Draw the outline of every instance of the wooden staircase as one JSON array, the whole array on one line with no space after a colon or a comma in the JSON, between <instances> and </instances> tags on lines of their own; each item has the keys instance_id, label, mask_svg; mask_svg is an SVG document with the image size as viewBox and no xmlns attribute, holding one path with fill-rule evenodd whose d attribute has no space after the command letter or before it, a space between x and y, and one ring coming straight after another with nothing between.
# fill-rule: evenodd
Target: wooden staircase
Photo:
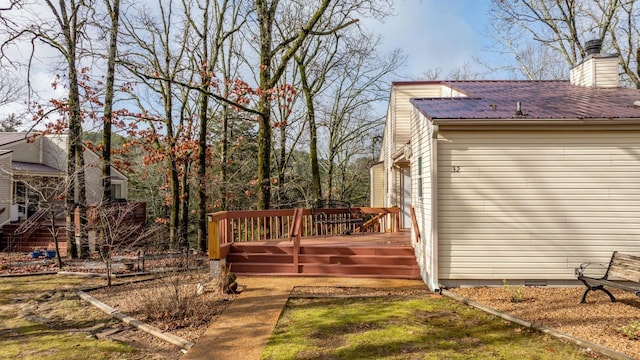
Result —
<instances>
[{"instance_id":1,"label":"wooden staircase","mask_svg":"<svg viewBox=\"0 0 640 360\"><path fill-rule=\"evenodd\" d=\"M420 279L420 270L415 258L414 251L411 246L391 246L383 244L306 244L301 243L298 265L294 265L294 246L286 242L280 242L275 244L261 243L234 243L230 248L226 259L231 271L237 274L254 275L316 276L419 279Z\"/></svg>"},{"instance_id":2,"label":"wooden staircase","mask_svg":"<svg viewBox=\"0 0 640 360\"><path fill-rule=\"evenodd\" d=\"M48 249L55 249L53 238L49 229L50 224L45 222L40 224L40 226L30 229L29 234L16 234L16 230L20 227L21 223L13 223L7 224L2 227L2 235L0 238L0 251L28 252L37 249L41 250ZM66 236L66 231L64 231L64 223L60 223L56 225L58 229L59 249L61 254L65 254L67 245Z\"/></svg>"}]
</instances>

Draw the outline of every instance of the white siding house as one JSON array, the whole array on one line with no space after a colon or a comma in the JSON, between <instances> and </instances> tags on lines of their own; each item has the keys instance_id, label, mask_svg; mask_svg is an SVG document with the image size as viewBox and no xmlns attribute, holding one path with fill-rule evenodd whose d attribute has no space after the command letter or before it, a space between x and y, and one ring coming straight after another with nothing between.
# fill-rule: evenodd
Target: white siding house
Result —
<instances>
[{"instance_id":1,"label":"white siding house","mask_svg":"<svg viewBox=\"0 0 640 360\"><path fill-rule=\"evenodd\" d=\"M381 157L385 174L383 187L385 206L403 206L403 170L410 169L410 202L418 228L412 228L412 240L423 278L431 289L452 286L511 283L550 285L575 282L575 269L583 262L607 262L614 250L640 254L640 109L635 103L640 100L640 91L618 87L616 57L591 55L571 72L571 81L453 81L396 83L392 86Z\"/></svg>"},{"instance_id":2,"label":"white siding house","mask_svg":"<svg viewBox=\"0 0 640 360\"><path fill-rule=\"evenodd\" d=\"M64 182L66 177L67 135L46 135L19 133L0 133L0 227L10 221L22 220L31 215L30 209L37 208L38 195L33 193L25 183L25 179L36 178L52 181ZM84 152L85 162L85 174L87 193L87 206L100 204L103 195L102 186L102 174L99 156L90 150L85 148ZM127 199L127 177L112 166L112 189L116 199Z\"/></svg>"},{"instance_id":3,"label":"white siding house","mask_svg":"<svg viewBox=\"0 0 640 360\"><path fill-rule=\"evenodd\" d=\"M2 169L10 168L12 151L8 150L0 150L0 224L3 224L9 221L12 201L12 176L11 172L2 171Z\"/></svg>"}]
</instances>

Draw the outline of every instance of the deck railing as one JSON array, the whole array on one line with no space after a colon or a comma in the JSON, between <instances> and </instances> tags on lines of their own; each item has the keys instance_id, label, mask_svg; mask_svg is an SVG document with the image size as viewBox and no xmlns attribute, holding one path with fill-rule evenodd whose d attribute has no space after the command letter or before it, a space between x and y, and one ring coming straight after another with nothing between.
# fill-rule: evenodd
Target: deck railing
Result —
<instances>
[{"instance_id":1,"label":"deck railing","mask_svg":"<svg viewBox=\"0 0 640 360\"><path fill-rule=\"evenodd\" d=\"M210 258L216 258L220 256L220 247L237 242L273 241L280 240L289 240L289 233L293 221L294 209L287 209L283 210L264 210L224 211L208 214L209 228L209 238ZM318 222L314 215L321 212L330 217L346 216L350 210L345 208L328 208L326 209L302 209L302 218L300 224L299 233L302 238L307 237L340 235L350 224L338 222L330 224ZM398 207L386 208L374 208L362 207L360 208L351 208L351 211L358 210L365 214L365 222L351 230L355 232L394 232L399 230L399 211Z\"/></svg>"}]
</instances>

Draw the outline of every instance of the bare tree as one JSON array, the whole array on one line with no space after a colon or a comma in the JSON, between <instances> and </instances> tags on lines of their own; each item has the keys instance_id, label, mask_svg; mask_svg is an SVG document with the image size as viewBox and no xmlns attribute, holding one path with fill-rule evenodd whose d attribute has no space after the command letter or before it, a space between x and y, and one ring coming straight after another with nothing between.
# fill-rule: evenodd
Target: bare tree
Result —
<instances>
[{"instance_id":1,"label":"bare tree","mask_svg":"<svg viewBox=\"0 0 640 360\"><path fill-rule=\"evenodd\" d=\"M199 121L197 192L199 201L197 215L197 239L200 250L205 250L207 246L207 220L206 216L207 206L206 178L207 162L207 134L208 122L212 114L210 107L211 98L210 93L217 88L215 72L219 69L224 44L244 23L246 14L243 13L242 1L225 0L219 1L206 0L196 1L193 5L198 9L199 17L192 13L192 3L183 0L186 17L192 29L195 44L192 54L192 66L198 70L200 79L199 106L198 113Z\"/></svg>"},{"instance_id":2,"label":"bare tree","mask_svg":"<svg viewBox=\"0 0 640 360\"><path fill-rule=\"evenodd\" d=\"M23 100L26 94L26 90L24 85L15 77L11 75L8 71L0 71L0 106L3 106L19 102L17 101Z\"/></svg>"},{"instance_id":3,"label":"bare tree","mask_svg":"<svg viewBox=\"0 0 640 360\"><path fill-rule=\"evenodd\" d=\"M96 232L96 246L102 259L106 265L107 273L107 286L111 286L114 256L133 251L142 246L146 240L152 237L161 228L155 225L147 226L143 223L133 221L136 208L134 203L104 203L92 209L90 216Z\"/></svg>"},{"instance_id":4,"label":"bare tree","mask_svg":"<svg viewBox=\"0 0 640 360\"><path fill-rule=\"evenodd\" d=\"M257 36L258 40L259 69L258 86L260 90L256 107L259 114L258 119L259 128L258 135L257 208L262 209L270 209L271 187L271 165L272 133L271 110L274 90L295 54L304 43L307 38L313 35L326 35L331 34L354 23L355 19L337 22L333 28L318 32L318 25L323 17L335 13L328 10L333 6L341 5L328 0L322 0L297 2L293 0L285 2L274 0L256 0L255 4L258 32ZM276 33L276 25L281 23L281 19L292 16L293 13L302 15L288 22L292 26L287 28L285 33L281 27Z\"/></svg>"},{"instance_id":5,"label":"bare tree","mask_svg":"<svg viewBox=\"0 0 640 360\"><path fill-rule=\"evenodd\" d=\"M365 154L369 152L370 142L374 137L376 130L381 128L383 116L375 113L373 105L377 102L385 99L388 93L387 84L387 76L393 73L401 65L404 58L398 49L382 60L375 50L379 47L380 39L361 34L361 36L351 38L345 48L340 66L334 68L336 81L327 90L327 106L322 109L322 125L326 131L326 141L328 145L326 152L327 164L326 168L327 184L326 198L331 199L337 195L334 186L334 179L338 162L341 158L344 166L354 154L353 150L357 149ZM348 152L349 156L342 156Z\"/></svg>"},{"instance_id":6,"label":"bare tree","mask_svg":"<svg viewBox=\"0 0 640 360\"><path fill-rule=\"evenodd\" d=\"M14 132L18 131L20 126L24 124L23 120L12 113L8 115L5 119L1 120L0 121L0 132Z\"/></svg>"},{"instance_id":7,"label":"bare tree","mask_svg":"<svg viewBox=\"0 0 640 360\"><path fill-rule=\"evenodd\" d=\"M508 1L493 0L492 16L492 35L502 47L502 51L512 54L518 66L526 78L558 78L558 67L552 66L555 59L560 58L564 60L565 67L569 68L580 62L587 55L585 45L586 41L596 39L601 41L604 49L618 53L624 81L640 89L640 71L638 67L640 56L639 46L640 38L636 0L570 0L530 0ZM531 44L532 41L551 50L551 54Z\"/></svg>"},{"instance_id":8,"label":"bare tree","mask_svg":"<svg viewBox=\"0 0 640 360\"><path fill-rule=\"evenodd\" d=\"M183 134L184 126L173 118L184 119L176 110L176 98L179 92L179 83L188 83L189 76L185 63L187 52L186 42L189 29L175 13L174 1L159 1L156 12L141 8L137 17L122 20L123 32L121 42L127 47L121 55L120 64L141 83L139 93L134 95L140 112L139 118L146 123L147 129L137 135L145 137L143 143L150 145L148 149L155 153L147 159L154 161L164 159L168 174L169 233L170 243L176 245L178 241L180 222L180 176L177 155L179 140ZM144 91L149 91L160 99L160 105L157 100L144 97ZM157 104L159 109L154 109Z\"/></svg>"},{"instance_id":9,"label":"bare tree","mask_svg":"<svg viewBox=\"0 0 640 360\"><path fill-rule=\"evenodd\" d=\"M37 4L26 1L13 1L10 7L11 10L0 13L0 23L8 37L0 47L1 54L4 59L10 60L8 50L19 42L32 45L28 63L29 67L36 51L36 43L41 42L53 49L64 58L68 93L68 97L59 103L56 110L62 113L68 120L69 140L67 162L67 176L75 182L69 187L66 195L67 227L67 237L73 239L79 235L81 247L77 250L71 240L68 250L70 256L86 256L88 245L86 234L86 200L84 172L76 170L85 168L82 144L82 116L79 83L79 64L82 58L80 50L89 48L82 41L88 39L86 24L86 20L93 7L92 1L73 0L56 2L51 0L44 0L42 4ZM74 233L73 213L77 205L80 211L80 234Z\"/></svg>"}]
</instances>

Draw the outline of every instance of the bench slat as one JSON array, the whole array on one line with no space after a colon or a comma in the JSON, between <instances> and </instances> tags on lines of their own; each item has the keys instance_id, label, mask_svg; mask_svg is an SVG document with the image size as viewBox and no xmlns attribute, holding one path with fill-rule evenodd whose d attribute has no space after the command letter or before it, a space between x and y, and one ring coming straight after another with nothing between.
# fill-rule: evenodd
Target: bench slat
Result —
<instances>
[{"instance_id":1,"label":"bench slat","mask_svg":"<svg viewBox=\"0 0 640 360\"><path fill-rule=\"evenodd\" d=\"M617 278L624 280L627 280L635 282L640 282L640 257L623 253L615 252L611 259L607 273L608 279Z\"/></svg>"}]
</instances>

